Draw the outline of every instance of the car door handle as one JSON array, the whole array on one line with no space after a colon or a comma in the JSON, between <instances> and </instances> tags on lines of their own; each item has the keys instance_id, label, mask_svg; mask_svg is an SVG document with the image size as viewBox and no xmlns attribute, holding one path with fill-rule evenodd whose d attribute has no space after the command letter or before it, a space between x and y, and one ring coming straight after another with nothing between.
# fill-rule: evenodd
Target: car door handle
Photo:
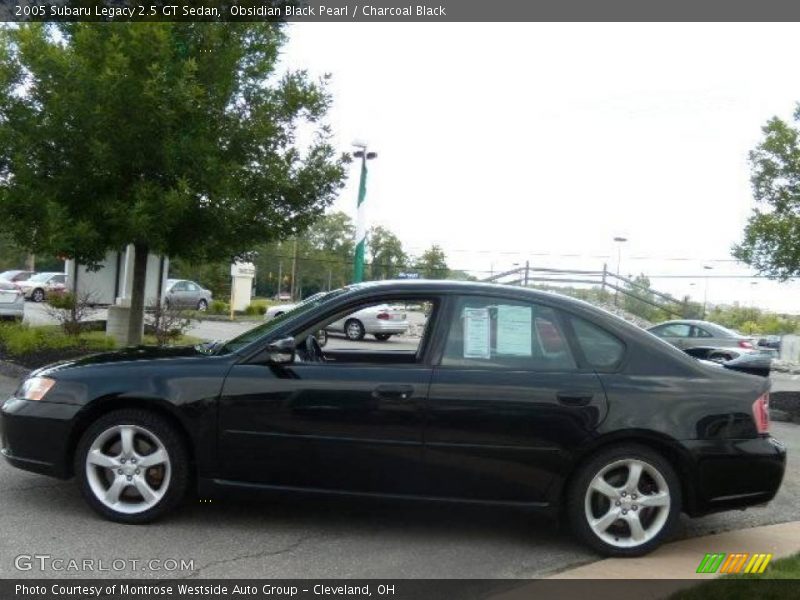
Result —
<instances>
[{"instance_id":1,"label":"car door handle","mask_svg":"<svg viewBox=\"0 0 800 600\"><path fill-rule=\"evenodd\" d=\"M372 393L373 398L388 400L408 400L413 397L414 390L413 386L407 385L381 385L374 389Z\"/></svg>"},{"instance_id":2,"label":"car door handle","mask_svg":"<svg viewBox=\"0 0 800 600\"><path fill-rule=\"evenodd\" d=\"M577 407L587 406L591 401L594 395L589 393L571 392L557 392L557 398L560 403L566 406Z\"/></svg>"}]
</instances>

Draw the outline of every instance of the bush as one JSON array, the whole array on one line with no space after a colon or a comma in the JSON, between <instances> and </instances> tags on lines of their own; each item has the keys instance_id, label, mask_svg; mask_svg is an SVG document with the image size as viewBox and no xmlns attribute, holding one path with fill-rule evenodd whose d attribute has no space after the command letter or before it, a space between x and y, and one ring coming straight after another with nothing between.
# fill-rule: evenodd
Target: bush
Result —
<instances>
[{"instance_id":1,"label":"bush","mask_svg":"<svg viewBox=\"0 0 800 600\"><path fill-rule=\"evenodd\" d=\"M114 349L115 345L114 340L101 332L94 332L77 335L66 335L60 327L47 326L43 327L31 327L26 324L5 324L0 327L0 344L8 355L19 356L55 350L82 350L88 352L104 351Z\"/></svg>"},{"instance_id":2,"label":"bush","mask_svg":"<svg viewBox=\"0 0 800 600\"><path fill-rule=\"evenodd\" d=\"M208 311L210 314L221 315L229 314L230 310L229 304L221 300L213 300L209 306Z\"/></svg>"},{"instance_id":3,"label":"bush","mask_svg":"<svg viewBox=\"0 0 800 600\"><path fill-rule=\"evenodd\" d=\"M247 306L245 310L245 314L251 316L263 316L266 312L267 308L265 304L259 303L252 303Z\"/></svg>"}]
</instances>

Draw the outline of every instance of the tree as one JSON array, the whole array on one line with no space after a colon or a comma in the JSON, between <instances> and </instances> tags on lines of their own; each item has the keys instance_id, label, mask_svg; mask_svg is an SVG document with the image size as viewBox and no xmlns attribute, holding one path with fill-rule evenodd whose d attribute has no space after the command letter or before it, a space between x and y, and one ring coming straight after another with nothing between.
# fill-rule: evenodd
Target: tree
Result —
<instances>
[{"instance_id":1,"label":"tree","mask_svg":"<svg viewBox=\"0 0 800 600\"><path fill-rule=\"evenodd\" d=\"M447 279L449 271L446 261L446 256L442 248L437 245L433 245L419 257L415 263L415 268L423 278L432 279Z\"/></svg>"},{"instance_id":2,"label":"tree","mask_svg":"<svg viewBox=\"0 0 800 600\"><path fill-rule=\"evenodd\" d=\"M399 273L405 269L408 261L408 255L404 252L401 240L391 231L381 226L375 226L370 229L367 240L370 258L370 277L374 280L393 279L398 277Z\"/></svg>"},{"instance_id":3,"label":"tree","mask_svg":"<svg viewBox=\"0 0 800 600\"><path fill-rule=\"evenodd\" d=\"M751 166L751 182L755 200L760 206L755 208L746 225L742 242L734 247L733 254L739 260L755 268L758 272L780 280L785 280L800 274L800 146L798 139L800 133L797 128L775 117L762 128L765 138L749 155ZM800 104L794 114L795 123L800 121Z\"/></svg>"},{"instance_id":4,"label":"tree","mask_svg":"<svg viewBox=\"0 0 800 600\"><path fill-rule=\"evenodd\" d=\"M344 156L337 157L329 141L329 128L322 122L331 101L324 81L312 82L304 71L276 74L276 61L285 38L281 25L272 23L163 23L35 24L0 30L0 221L18 242L33 251L66 256L88 264L98 264L108 250L134 243L135 253L129 344L141 340L147 255L150 251L194 262L245 257L256 243L270 242L303 231L331 203L344 178ZM297 126L307 124L316 135L307 148L296 147Z\"/></svg>"}]
</instances>

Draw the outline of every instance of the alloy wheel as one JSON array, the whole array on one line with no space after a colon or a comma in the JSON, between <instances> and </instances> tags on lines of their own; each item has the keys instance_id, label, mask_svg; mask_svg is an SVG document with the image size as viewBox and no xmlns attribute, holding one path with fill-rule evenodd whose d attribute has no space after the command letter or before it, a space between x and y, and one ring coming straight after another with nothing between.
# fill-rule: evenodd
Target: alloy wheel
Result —
<instances>
[{"instance_id":1,"label":"alloy wheel","mask_svg":"<svg viewBox=\"0 0 800 600\"><path fill-rule=\"evenodd\" d=\"M149 510L160 502L168 490L172 472L170 458L164 443L152 432L138 425L123 424L110 427L97 436L87 452L85 464L87 483L98 501L108 508L119 513L134 514Z\"/></svg>"},{"instance_id":2,"label":"alloy wheel","mask_svg":"<svg viewBox=\"0 0 800 600\"><path fill-rule=\"evenodd\" d=\"M586 491L584 502L585 517L592 532L605 543L618 548L634 548L647 543L661 532L669 518L671 501L670 492L665 477L652 465L640 459L623 459L612 462L600 470L591 481Z\"/></svg>"}]
</instances>

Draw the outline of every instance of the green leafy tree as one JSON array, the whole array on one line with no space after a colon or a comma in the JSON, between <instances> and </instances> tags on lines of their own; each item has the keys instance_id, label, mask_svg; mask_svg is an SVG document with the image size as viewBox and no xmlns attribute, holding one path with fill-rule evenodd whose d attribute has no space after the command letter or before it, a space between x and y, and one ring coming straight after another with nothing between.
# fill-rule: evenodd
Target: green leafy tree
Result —
<instances>
[{"instance_id":1,"label":"green leafy tree","mask_svg":"<svg viewBox=\"0 0 800 600\"><path fill-rule=\"evenodd\" d=\"M762 129L765 139L750 153L752 190L757 204L746 225L742 242L734 247L733 255L759 272L780 280L785 280L800 274L800 146L798 138L800 134L796 126L774 117ZM800 120L800 104L794 114L795 124Z\"/></svg>"},{"instance_id":2,"label":"green leafy tree","mask_svg":"<svg viewBox=\"0 0 800 600\"><path fill-rule=\"evenodd\" d=\"M147 253L154 252L195 263L245 257L255 244L285 238L308 227L332 201L344 178L344 156L336 156L323 120L331 102L324 81L314 82L303 72L276 73L276 63L285 38L281 25L270 23L230 23L223 27L207 23L73 23L69 24L27 24L0 30L0 220L16 241L32 251L67 256L92 265L103 259L106 251L133 243L136 249L128 342L137 344L141 338ZM317 133L308 147L298 148L295 138L299 125Z\"/></svg>"},{"instance_id":3,"label":"green leafy tree","mask_svg":"<svg viewBox=\"0 0 800 600\"><path fill-rule=\"evenodd\" d=\"M391 231L381 226L375 226L370 229L367 240L370 259L370 276L372 280L394 279L407 267L408 257L399 238Z\"/></svg>"},{"instance_id":4,"label":"green leafy tree","mask_svg":"<svg viewBox=\"0 0 800 600\"><path fill-rule=\"evenodd\" d=\"M446 260L446 256L442 248L437 245L433 245L428 249L415 261L415 269L423 278L432 279L445 279L449 276L449 271Z\"/></svg>"}]
</instances>

